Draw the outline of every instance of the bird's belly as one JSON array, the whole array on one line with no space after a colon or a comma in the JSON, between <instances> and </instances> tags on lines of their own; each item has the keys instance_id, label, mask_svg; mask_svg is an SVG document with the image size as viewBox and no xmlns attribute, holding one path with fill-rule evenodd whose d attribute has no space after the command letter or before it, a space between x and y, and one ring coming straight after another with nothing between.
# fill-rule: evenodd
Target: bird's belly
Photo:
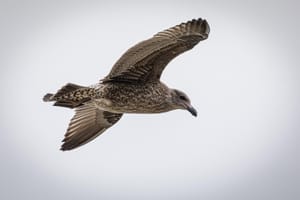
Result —
<instances>
[{"instance_id":1,"label":"bird's belly","mask_svg":"<svg viewBox=\"0 0 300 200\"><path fill-rule=\"evenodd\" d=\"M142 105L138 105L138 104L133 106L127 105L119 106L115 106L111 109L114 110L115 112L126 113L160 113L169 111L170 109L163 105L153 105L145 106L144 104Z\"/></svg>"},{"instance_id":2,"label":"bird's belly","mask_svg":"<svg viewBox=\"0 0 300 200\"><path fill-rule=\"evenodd\" d=\"M170 107L167 100L168 93L166 88L161 84L136 85L130 85L115 84L111 85L107 85L104 89L100 99L97 100L98 107L102 107L102 109L108 111L112 112L125 113L159 113L169 111Z\"/></svg>"},{"instance_id":3,"label":"bird's belly","mask_svg":"<svg viewBox=\"0 0 300 200\"><path fill-rule=\"evenodd\" d=\"M97 99L96 104L99 109L111 112L122 113L157 113L166 112L170 110L166 103L162 102L161 103L155 102L143 102L145 101L140 102L136 102L130 101L131 102L121 101L115 102L107 100L98 100Z\"/></svg>"}]
</instances>

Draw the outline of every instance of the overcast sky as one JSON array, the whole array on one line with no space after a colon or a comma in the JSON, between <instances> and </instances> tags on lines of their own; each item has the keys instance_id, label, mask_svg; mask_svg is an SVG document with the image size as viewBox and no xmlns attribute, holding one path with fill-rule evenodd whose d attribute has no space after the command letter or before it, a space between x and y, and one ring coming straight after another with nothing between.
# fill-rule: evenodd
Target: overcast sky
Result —
<instances>
[{"instance_id":1,"label":"overcast sky","mask_svg":"<svg viewBox=\"0 0 300 200\"><path fill-rule=\"evenodd\" d=\"M0 199L46 200L73 199L105 200L178 199L232 200L237 199L271 199L294 200L299 199L299 143L300 95L299 66L300 4L296 1L259 1L162 1L119 1L0 1L0 81L1 87L0 138ZM186 91L199 113L195 119L189 112L179 110L161 114L145 115L127 114L118 123L92 142L68 153L59 151L62 139L74 111L42 102L43 95L48 92L54 92L67 82L85 85L93 84L106 75L114 63L128 48L160 31L191 19L200 17L207 19L211 29L210 37L190 51L173 60L163 73L162 81L171 87Z\"/></svg>"}]
</instances>

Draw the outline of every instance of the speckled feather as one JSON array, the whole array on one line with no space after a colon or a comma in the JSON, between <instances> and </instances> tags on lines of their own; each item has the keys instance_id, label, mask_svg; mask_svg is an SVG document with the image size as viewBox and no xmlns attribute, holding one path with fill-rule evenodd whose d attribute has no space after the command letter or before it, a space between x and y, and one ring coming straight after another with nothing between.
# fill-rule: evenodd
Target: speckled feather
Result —
<instances>
[{"instance_id":1,"label":"speckled feather","mask_svg":"<svg viewBox=\"0 0 300 200\"><path fill-rule=\"evenodd\" d=\"M143 85L141 85L113 82L115 83L108 83L104 84L99 92L95 101L101 109L106 110L113 112L124 113L156 113L170 111L171 108L168 98L171 98L169 90L167 86L160 82L151 83ZM109 102L107 107L101 104L103 99L108 100Z\"/></svg>"},{"instance_id":2,"label":"speckled feather","mask_svg":"<svg viewBox=\"0 0 300 200\"><path fill-rule=\"evenodd\" d=\"M45 101L55 101L54 105L71 108L75 108L75 114L70 123L63 141L62 150L70 150L78 147L92 140L117 122L122 117L123 113L159 113L177 109L186 109L196 117L197 111L191 106L189 98L182 92L178 90L169 88L159 80L164 69L171 60L180 54L191 49L202 40L207 39L210 30L207 21L199 18L178 25L158 33L148 40L142 41L125 52L112 68L110 73L98 83L92 86L88 87L81 86L69 83L64 86L54 94L46 94L43 99Z\"/></svg>"}]
</instances>

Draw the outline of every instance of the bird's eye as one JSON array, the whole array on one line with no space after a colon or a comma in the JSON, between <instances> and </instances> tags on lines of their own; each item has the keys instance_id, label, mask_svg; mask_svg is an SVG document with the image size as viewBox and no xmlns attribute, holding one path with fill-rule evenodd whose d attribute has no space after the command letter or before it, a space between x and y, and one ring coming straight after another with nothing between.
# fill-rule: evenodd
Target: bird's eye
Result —
<instances>
[{"instance_id":1,"label":"bird's eye","mask_svg":"<svg viewBox=\"0 0 300 200\"><path fill-rule=\"evenodd\" d=\"M179 98L182 100L186 101L187 100L185 96L180 95Z\"/></svg>"}]
</instances>

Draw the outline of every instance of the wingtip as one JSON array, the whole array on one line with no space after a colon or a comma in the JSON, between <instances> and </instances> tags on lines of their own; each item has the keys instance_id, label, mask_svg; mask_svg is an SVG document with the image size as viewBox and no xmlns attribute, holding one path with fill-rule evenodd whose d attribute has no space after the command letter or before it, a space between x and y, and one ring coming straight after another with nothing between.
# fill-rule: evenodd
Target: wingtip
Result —
<instances>
[{"instance_id":1,"label":"wingtip","mask_svg":"<svg viewBox=\"0 0 300 200\"><path fill-rule=\"evenodd\" d=\"M63 152L67 151L69 150L62 147L59 149L59 150Z\"/></svg>"},{"instance_id":2,"label":"wingtip","mask_svg":"<svg viewBox=\"0 0 300 200\"><path fill-rule=\"evenodd\" d=\"M206 36L207 38L210 32L210 27L206 19L204 19L201 25L202 28L204 33Z\"/></svg>"},{"instance_id":3,"label":"wingtip","mask_svg":"<svg viewBox=\"0 0 300 200\"><path fill-rule=\"evenodd\" d=\"M75 148L71 146L67 146L66 143L63 143L60 148L60 151L64 151L63 152L72 150L73 149Z\"/></svg>"},{"instance_id":4,"label":"wingtip","mask_svg":"<svg viewBox=\"0 0 300 200\"><path fill-rule=\"evenodd\" d=\"M66 138L68 137L66 137L61 141L62 143L62 144L60 148L61 151L69 151L77 147L71 144L73 143L71 141Z\"/></svg>"},{"instance_id":5,"label":"wingtip","mask_svg":"<svg viewBox=\"0 0 300 200\"><path fill-rule=\"evenodd\" d=\"M210 31L210 27L206 19L198 18L197 22L200 24L200 33L203 38L203 39L207 39L209 35Z\"/></svg>"},{"instance_id":6,"label":"wingtip","mask_svg":"<svg viewBox=\"0 0 300 200\"><path fill-rule=\"evenodd\" d=\"M204 40L208 38L210 31L210 27L206 19L200 18L196 19L193 19L185 23L182 24L191 24L195 27L197 27L196 29L198 34L201 36L202 40Z\"/></svg>"}]
</instances>

